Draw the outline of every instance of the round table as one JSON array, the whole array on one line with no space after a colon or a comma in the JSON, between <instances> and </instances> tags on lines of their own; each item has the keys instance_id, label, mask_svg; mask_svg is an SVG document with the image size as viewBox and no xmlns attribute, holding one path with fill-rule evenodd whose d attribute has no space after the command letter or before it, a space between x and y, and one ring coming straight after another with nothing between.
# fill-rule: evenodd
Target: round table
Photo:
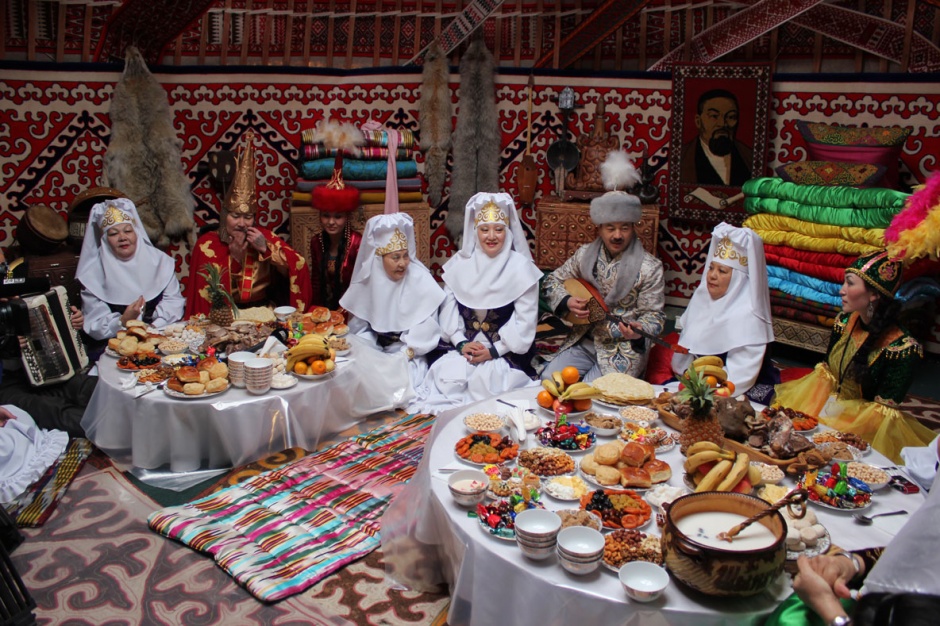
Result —
<instances>
[{"instance_id":1,"label":"round table","mask_svg":"<svg viewBox=\"0 0 940 626\"><path fill-rule=\"evenodd\" d=\"M481 411L503 413L508 409L494 399L442 415L431 434L426 455L412 483L394 502L383 519L383 547L391 576L417 587L410 578L417 571L427 574L436 567L439 579L425 578L429 582L446 582L451 586L452 600L448 623L454 625L577 623L594 626L617 626L625 624L748 624L758 622L791 592L789 575L783 574L767 592L744 599L716 599L694 592L672 580L663 597L650 605L628 601L615 573L603 567L589 576L575 576L566 572L553 556L543 562L526 559L515 544L490 536L468 512L454 503L447 485L447 473L439 470L473 466L461 462L454 452L454 443L467 433L461 419L468 413ZM850 550L885 545L906 521L907 516L877 518L872 528L853 524L850 513L831 511L811 505L837 545ZM868 513L906 508L910 514L924 503L923 495L904 495L889 488L878 492ZM677 447L657 457L669 462L674 471L669 485L682 486L682 458ZM518 404L534 400L537 389L531 388L504 395L501 399ZM550 510L577 507L544 495L543 501ZM891 465L884 457L873 451L864 460L872 464ZM420 567L407 564L409 553L421 552L424 560ZM660 534L654 522L639 530L652 534ZM525 446L536 446L530 432ZM612 439L598 438L601 443Z\"/></svg>"},{"instance_id":2,"label":"round table","mask_svg":"<svg viewBox=\"0 0 940 626\"><path fill-rule=\"evenodd\" d=\"M114 458L126 457L135 468L155 469L168 464L171 472L188 472L202 467L221 468L247 463L294 446L314 450L321 439L351 427L374 413L404 406L411 397L406 358L403 354L390 355L379 352L357 337L350 335L351 355L339 359L334 374L317 380L299 380L297 385L258 396L232 386L220 394L204 398L180 399L171 397L159 389L137 398L135 388L123 389L121 383L129 373L116 368L116 359L103 355L98 363L99 381L81 423L88 438Z\"/></svg>"}]
</instances>

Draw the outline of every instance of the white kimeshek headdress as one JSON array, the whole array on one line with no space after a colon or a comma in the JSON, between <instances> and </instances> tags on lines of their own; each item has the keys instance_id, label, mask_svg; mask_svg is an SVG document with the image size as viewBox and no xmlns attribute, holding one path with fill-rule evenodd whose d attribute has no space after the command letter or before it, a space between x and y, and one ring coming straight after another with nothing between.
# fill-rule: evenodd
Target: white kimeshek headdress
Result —
<instances>
[{"instance_id":1,"label":"white kimeshek headdress","mask_svg":"<svg viewBox=\"0 0 940 626\"><path fill-rule=\"evenodd\" d=\"M444 294L429 271L417 257L413 221L410 215L403 213L389 213L375 216L368 220L365 227L350 285L340 301L340 305L355 316L368 322L374 331L381 332L401 332L419 324L433 314L443 300ZM411 263L401 281L392 281L383 268L383 255L407 249Z\"/></svg>"},{"instance_id":2,"label":"white kimeshek headdress","mask_svg":"<svg viewBox=\"0 0 940 626\"><path fill-rule=\"evenodd\" d=\"M734 348L751 345L763 345L774 341L771 316L765 257L761 239L753 230L722 223L714 228L702 278L677 326L681 331L680 344L696 355L721 355ZM719 300L713 300L707 289L705 275L713 261L732 267L732 276L727 292Z\"/></svg>"},{"instance_id":3,"label":"white kimeshek headdress","mask_svg":"<svg viewBox=\"0 0 940 626\"><path fill-rule=\"evenodd\" d=\"M512 197L507 193L480 192L471 197L466 206L462 248L443 267L443 282L453 291L458 302L473 309L495 309L515 301L542 278L542 274L533 261ZM505 243L497 256L490 258L480 247L476 228L484 223L502 223L507 226Z\"/></svg>"},{"instance_id":4,"label":"white kimeshek headdress","mask_svg":"<svg viewBox=\"0 0 940 626\"><path fill-rule=\"evenodd\" d=\"M162 293L171 280L175 278L175 264L171 257L154 247L142 225L134 203L127 198L117 198L98 203L92 207L84 238L76 275L82 286L105 303L116 305L128 305L141 296L148 302ZM107 241L107 233L110 228L125 223L132 224L137 236L137 247L134 257L123 261L116 257Z\"/></svg>"}]
</instances>

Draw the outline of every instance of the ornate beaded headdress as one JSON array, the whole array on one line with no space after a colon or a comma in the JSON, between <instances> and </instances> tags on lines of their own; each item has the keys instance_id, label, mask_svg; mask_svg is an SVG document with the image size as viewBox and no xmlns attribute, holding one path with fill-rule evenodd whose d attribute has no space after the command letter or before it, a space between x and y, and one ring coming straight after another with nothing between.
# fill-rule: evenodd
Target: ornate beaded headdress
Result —
<instances>
[{"instance_id":1,"label":"ornate beaded headdress","mask_svg":"<svg viewBox=\"0 0 940 626\"><path fill-rule=\"evenodd\" d=\"M748 264L748 260L747 256L743 250L736 248L730 238L726 235L717 243L714 256L714 259L720 261L729 261L736 262L745 269Z\"/></svg>"},{"instance_id":2,"label":"ornate beaded headdress","mask_svg":"<svg viewBox=\"0 0 940 626\"><path fill-rule=\"evenodd\" d=\"M396 228L392 234L389 243L385 246L376 249L376 256L384 256L391 253L408 249L408 241L406 236L400 229Z\"/></svg>"},{"instance_id":3,"label":"ornate beaded headdress","mask_svg":"<svg viewBox=\"0 0 940 626\"><path fill-rule=\"evenodd\" d=\"M237 215L254 215L258 209L258 201L256 192L254 134L251 130L245 133L245 143L237 158L235 178L223 201L220 223L224 223L224 214L229 213Z\"/></svg>"},{"instance_id":4,"label":"ornate beaded headdress","mask_svg":"<svg viewBox=\"0 0 940 626\"><path fill-rule=\"evenodd\" d=\"M884 250L859 257L850 267L846 269L846 273L851 273L859 276L869 285L885 296L893 298L900 284L902 276L902 267L900 262L890 258L888 252Z\"/></svg>"},{"instance_id":5,"label":"ornate beaded headdress","mask_svg":"<svg viewBox=\"0 0 940 626\"><path fill-rule=\"evenodd\" d=\"M483 205L475 217L475 227L477 227L482 223L497 223L501 222L507 225L509 224L509 217L505 209L499 206L496 202L490 201Z\"/></svg>"},{"instance_id":6,"label":"ornate beaded headdress","mask_svg":"<svg viewBox=\"0 0 940 626\"><path fill-rule=\"evenodd\" d=\"M134 223L133 217L113 204L109 204L105 212L102 217L99 225L102 233L112 226L123 223Z\"/></svg>"}]
</instances>

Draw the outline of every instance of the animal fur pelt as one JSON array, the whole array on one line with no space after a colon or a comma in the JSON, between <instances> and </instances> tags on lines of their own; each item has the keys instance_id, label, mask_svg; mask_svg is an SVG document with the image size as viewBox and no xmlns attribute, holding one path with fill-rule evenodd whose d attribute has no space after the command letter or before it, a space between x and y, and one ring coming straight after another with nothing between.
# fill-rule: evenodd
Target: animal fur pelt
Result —
<instances>
[{"instance_id":1,"label":"animal fur pelt","mask_svg":"<svg viewBox=\"0 0 940 626\"><path fill-rule=\"evenodd\" d=\"M153 77L137 49L129 46L126 55L125 71L115 87L110 110L111 135L104 165L104 176L107 185L123 191L135 204L148 235L153 243L159 247L165 247L173 240L188 238L191 244L194 237L193 211L195 204L188 179L182 170L181 142L174 129L165 91Z\"/></svg>"},{"instance_id":2,"label":"animal fur pelt","mask_svg":"<svg viewBox=\"0 0 940 626\"><path fill-rule=\"evenodd\" d=\"M499 192L499 170L500 136L495 99L494 58L483 42L482 31L478 30L463 57L460 64L459 108L453 143L453 154L454 160L448 213L445 225L459 248L461 244L465 207L470 198L478 192Z\"/></svg>"},{"instance_id":3,"label":"animal fur pelt","mask_svg":"<svg viewBox=\"0 0 940 626\"><path fill-rule=\"evenodd\" d=\"M428 199L431 206L436 207L440 205L446 177L446 159L451 146L452 124L452 114L451 93L449 85L449 71L446 56L436 40L431 45L425 57L422 78L420 109L420 144L425 156L425 177L428 182Z\"/></svg>"}]
</instances>

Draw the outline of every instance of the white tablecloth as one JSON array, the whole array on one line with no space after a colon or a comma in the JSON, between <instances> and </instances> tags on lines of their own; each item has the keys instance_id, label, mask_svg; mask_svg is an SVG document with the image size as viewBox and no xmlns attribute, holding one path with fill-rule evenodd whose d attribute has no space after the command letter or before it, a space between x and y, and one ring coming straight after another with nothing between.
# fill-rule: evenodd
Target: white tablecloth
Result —
<instances>
[{"instance_id":1,"label":"white tablecloth","mask_svg":"<svg viewBox=\"0 0 940 626\"><path fill-rule=\"evenodd\" d=\"M579 624L594 626L683 624L696 625L757 623L791 592L789 576L784 574L767 592L745 599L713 599L691 591L673 580L660 600L649 605L628 601L615 573L602 567L591 575L578 577L565 572L553 557L541 562L527 560L513 543L494 538L481 529L477 520L467 516L467 510L454 504L440 468L462 466L453 452L456 441L466 434L461 418L472 411L505 412L507 407L491 400L441 415L432 432L424 459L413 481L393 503L382 521L383 548L391 577L419 590L445 581L451 588L452 600L448 623L452 626ZM832 511L811 505L837 545L849 550L885 545L904 523L908 516L878 518L870 528L853 523L850 513ZM905 495L888 488L878 491L867 514L904 508L911 513L925 502L923 495ZM677 447L660 456L673 467L672 485L682 485L682 458ZM537 390L525 389L502 396L508 401L533 400ZM548 509L573 508L546 495L543 499ZM864 460L873 464L889 465L887 459L872 451ZM655 522L641 530L658 535ZM535 445L531 434L526 445Z\"/></svg>"},{"instance_id":2,"label":"white tablecloth","mask_svg":"<svg viewBox=\"0 0 940 626\"><path fill-rule=\"evenodd\" d=\"M104 355L99 362L99 383L82 420L87 437L118 460L128 461L137 468L155 469L167 464L172 472L187 472L203 467L221 468L244 464L293 446L314 450L321 439L355 425L371 414L405 406L412 397L405 355L387 355L371 348L357 337L350 336L351 352L330 377L315 381L301 380L291 389L273 390L262 396L255 396L242 389L231 387L220 395L202 399L175 399L158 390L136 399L133 390L122 390L119 380L128 373L117 368L115 359Z\"/></svg>"}]
</instances>

